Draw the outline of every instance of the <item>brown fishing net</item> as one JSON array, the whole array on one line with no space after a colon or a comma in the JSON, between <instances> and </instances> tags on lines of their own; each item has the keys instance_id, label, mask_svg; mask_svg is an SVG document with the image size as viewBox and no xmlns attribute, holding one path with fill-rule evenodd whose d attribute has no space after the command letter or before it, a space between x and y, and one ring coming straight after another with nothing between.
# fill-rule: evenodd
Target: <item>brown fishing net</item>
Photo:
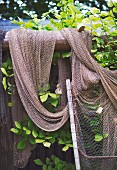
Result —
<instances>
[{"instance_id":1,"label":"brown fishing net","mask_svg":"<svg viewBox=\"0 0 117 170\"><path fill-rule=\"evenodd\" d=\"M56 40L63 36L58 32L38 31L34 31L22 29L17 30L13 30L8 33L9 39L10 51L13 64L14 73L15 79L16 84L19 95L25 109L23 109L17 94L16 89L13 91L12 98L12 104L13 102L12 108L13 120L20 122L23 117L25 117L25 112L27 112L30 117L37 126L42 129L48 131L53 131L59 129L67 120L69 116L65 93L67 92L63 90L65 87L65 80L70 77L71 72L69 67L70 63L67 58L63 63L62 59L59 59L58 64L59 71L58 76L59 77L63 92L61 98L61 106L57 109L61 111L54 114L46 110L38 98L39 89L45 85L49 83L51 66ZM31 153L32 148L28 142L27 147L25 151L17 151L17 144L20 138L14 135L14 165L21 168L26 165L28 160ZM65 73L66 74L62 74L62 72ZM64 98L65 95L65 100Z\"/></svg>"},{"instance_id":2,"label":"brown fishing net","mask_svg":"<svg viewBox=\"0 0 117 170\"><path fill-rule=\"evenodd\" d=\"M62 31L64 35L71 47L73 52L72 55L72 85L74 104L75 120L78 145L80 155L81 165L83 170L113 170L117 169L117 71L113 72L105 69L100 66L96 62L91 56L89 52L90 50L91 41L90 37L87 32L78 33L75 29L66 29Z\"/></svg>"},{"instance_id":3,"label":"brown fishing net","mask_svg":"<svg viewBox=\"0 0 117 170\"><path fill-rule=\"evenodd\" d=\"M50 71L55 44L58 37L63 35L68 42L71 47L72 53L71 61L72 79L72 85L74 100L74 108L76 120L77 134L78 143L82 167L84 167L84 170L110 170L116 167L117 151L117 81L117 72L113 72L105 69L100 66L91 56L89 52L91 48L91 38L88 33L84 31L80 33L75 29L64 29L60 32L36 31L27 30L23 29L9 31L9 40L10 50L12 59L15 78L16 84L20 98L26 111L32 120L36 125L44 130L51 131L57 130L65 123L69 116L68 109L66 102L66 92L63 93L62 102L65 96L65 103L63 106L62 111L53 114L46 110L41 103L38 98L37 93L40 87L49 82ZM68 70L69 64L66 68L65 66L61 60L60 59L58 66L62 65L63 70L59 72L59 78L64 92L65 86L65 79L70 77L70 67ZM17 151L17 161L14 156L14 165L22 167L26 165L26 161L22 161L24 157L30 153L30 145L29 150L24 152L24 153L14 150L15 154ZM21 165L17 164L19 159L20 164ZM16 115L18 119L19 115Z\"/></svg>"}]
</instances>

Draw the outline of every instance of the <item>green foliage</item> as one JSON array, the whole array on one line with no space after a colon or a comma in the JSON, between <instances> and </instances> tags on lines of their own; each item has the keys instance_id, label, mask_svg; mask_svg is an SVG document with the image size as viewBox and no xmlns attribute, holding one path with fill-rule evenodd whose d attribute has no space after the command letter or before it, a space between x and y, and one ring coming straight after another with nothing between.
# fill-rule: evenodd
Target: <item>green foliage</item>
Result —
<instances>
[{"instance_id":1,"label":"green foliage","mask_svg":"<svg viewBox=\"0 0 117 170\"><path fill-rule=\"evenodd\" d=\"M57 107L58 104L60 99L60 94L51 93L50 90L50 85L44 85L39 91L39 96L40 100L42 103L46 103L48 107L48 104L53 105L51 106Z\"/></svg>"},{"instance_id":2,"label":"green foliage","mask_svg":"<svg viewBox=\"0 0 117 170\"><path fill-rule=\"evenodd\" d=\"M67 122L65 126L60 129L54 132L46 132L40 129L31 121L29 117L27 117L27 118L23 120L19 123L20 122L15 121L15 128L11 128L11 132L12 132L17 135L21 136L21 142L20 140L17 146L18 149L25 149L26 147L26 143L28 142L33 145L38 144L44 144L42 145L46 147L49 148L53 143L58 142L58 144L64 145L63 146L62 151L67 151L71 146L72 148L72 140L69 125Z\"/></svg>"},{"instance_id":3,"label":"green foliage","mask_svg":"<svg viewBox=\"0 0 117 170\"><path fill-rule=\"evenodd\" d=\"M116 69L117 67L117 50L113 47L117 45L116 35L117 37L117 29L116 31L117 25L117 21L116 17L117 13L117 2L113 1L114 0L109 0L107 4L110 8L110 10L108 11L101 11L97 8L96 7L92 7L92 8L87 10L87 13L83 14L81 9L82 9L79 4L80 3L75 3L75 5L74 6L73 0L62 0L58 3L57 4L57 8L58 6L59 10L50 10L42 15L42 19L38 19L34 17L33 19L27 22L23 22L20 18L19 21L13 21L14 23L24 27L27 28L39 30L60 30L67 27L72 28L76 28L81 29L79 28L83 27L91 33L93 37L92 54L92 55L101 66L110 68L111 69ZM46 25L41 24L44 19L49 19L50 23ZM51 18L51 15L53 15L55 19ZM47 98L47 95L45 95L45 98Z\"/></svg>"},{"instance_id":4,"label":"green foliage","mask_svg":"<svg viewBox=\"0 0 117 170\"><path fill-rule=\"evenodd\" d=\"M56 7L56 3L60 1L58 0L42 0L44 1L36 0L18 0L11 0L7 1L10 3L6 3L6 0L1 0L0 3L0 13L2 18L4 18L8 19L12 17L12 18L16 18L18 16L22 18L30 18L30 16L27 16L26 13L29 13L31 15L36 15L40 18L43 13L50 10L51 9L56 8L54 9L59 9L59 7ZM106 0L94 1L87 1L81 0L77 1L77 0L75 2L80 5L82 10L84 10L84 5L86 9L86 5L90 6L97 6L97 2L99 7L99 8L103 10L106 6L107 9Z\"/></svg>"},{"instance_id":5,"label":"green foliage","mask_svg":"<svg viewBox=\"0 0 117 170\"><path fill-rule=\"evenodd\" d=\"M14 76L12 66L12 62L10 58L9 58L4 62L2 64L2 68L1 69L3 77L2 79L2 83L5 90L8 90L8 94L11 94L13 87L10 82L12 76L13 77Z\"/></svg>"},{"instance_id":6,"label":"green foliage","mask_svg":"<svg viewBox=\"0 0 117 170\"><path fill-rule=\"evenodd\" d=\"M43 170L75 170L75 166L74 165L70 163L68 165L68 163L64 161L59 159L59 158L54 155L52 155L51 158L46 158L46 160L44 164L40 159L37 159L33 161L37 164L37 165L42 166Z\"/></svg>"},{"instance_id":7,"label":"green foliage","mask_svg":"<svg viewBox=\"0 0 117 170\"><path fill-rule=\"evenodd\" d=\"M95 136L95 139L93 139L97 142L99 142L103 140L103 139L108 137L108 134L101 134L97 133Z\"/></svg>"}]
</instances>

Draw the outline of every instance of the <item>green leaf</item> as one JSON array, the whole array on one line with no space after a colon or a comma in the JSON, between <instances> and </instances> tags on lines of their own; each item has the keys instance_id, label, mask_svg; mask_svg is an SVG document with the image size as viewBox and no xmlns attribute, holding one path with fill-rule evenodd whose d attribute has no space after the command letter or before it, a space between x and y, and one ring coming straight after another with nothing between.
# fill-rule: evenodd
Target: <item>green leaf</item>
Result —
<instances>
[{"instance_id":1,"label":"green leaf","mask_svg":"<svg viewBox=\"0 0 117 170\"><path fill-rule=\"evenodd\" d=\"M31 133L32 132L25 127L23 127L23 130L27 133L25 134L30 135Z\"/></svg>"},{"instance_id":2,"label":"green leaf","mask_svg":"<svg viewBox=\"0 0 117 170\"><path fill-rule=\"evenodd\" d=\"M46 147L50 148L51 144L50 142L45 142L42 144Z\"/></svg>"},{"instance_id":3,"label":"green leaf","mask_svg":"<svg viewBox=\"0 0 117 170\"><path fill-rule=\"evenodd\" d=\"M36 159L35 161L34 159L35 164L39 165L40 166L44 165L42 161L40 159Z\"/></svg>"},{"instance_id":4,"label":"green leaf","mask_svg":"<svg viewBox=\"0 0 117 170\"><path fill-rule=\"evenodd\" d=\"M35 139L33 138L29 138L29 142L33 145L36 144Z\"/></svg>"},{"instance_id":5,"label":"green leaf","mask_svg":"<svg viewBox=\"0 0 117 170\"><path fill-rule=\"evenodd\" d=\"M19 129L21 129L21 126L19 122L15 121L15 126Z\"/></svg>"},{"instance_id":6,"label":"green leaf","mask_svg":"<svg viewBox=\"0 0 117 170\"><path fill-rule=\"evenodd\" d=\"M60 138L58 143L61 144L65 144L65 142L61 139Z\"/></svg>"},{"instance_id":7,"label":"green leaf","mask_svg":"<svg viewBox=\"0 0 117 170\"><path fill-rule=\"evenodd\" d=\"M117 36L117 30L114 30L113 33L112 31L110 35L113 36Z\"/></svg>"},{"instance_id":8,"label":"green leaf","mask_svg":"<svg viewBox=\"0 0 117 170\"><path fill-rule=\"evenodd\" d=\"M73 144L67 144L67 146L72 147L73 147Z\"/></svg>"},{"instance_id":9,"label":"green leaf","mask_svg":"<svg viewBox=\"0 0 117 170\"><path fill-rule=\"evenodd\" d=\"M30 119L28 122L28 127L31 131L33 128L33 123Z\"/></svg>"},{"instance_id":10,"label":"green leaf","mask_svg":"<svg viewBox=\"0 0 117 170\"><path fill-rule=\"evenodd\" d=\"M113 3L112 0L108 0L107 4L109 7L113 7Z\"/></svg>"},{"instance_id":11,"label":"green leaf","mask_svg":"<svg viewBox=\"0 0 117 170\"><path fill-rule=\"evenodd\" d=\"M39 92L39 96L42 96L46 94L48 92Z\"/></svg>"},{"instance_id":12,"label":"green leaf","mask_svg":"<svg viewBox=\"0 0 117 170\"><path fill-rule=\"evenodd\" d=\"M39 132L39 136L38 134L39 138L44 138L46 136L42 133L44 132Z\"/></svg>"},{"instance_id":13,"label":"green leaf","mask_svg":"<svg viewBox=\"0 0 117 170\"><path fill-rule=\"evenodd\" d=\"M54 93L48 93L48 95L55 99L57 98L57 95Z\"/></svg>"},{"instance_id":14,"label":"green leaf","mask_svg":"<svg viewBox=\"0 0 117 170\"><path fill-rule=\"evenodd\" d=\"M102 17L106 17L110 14L106 11L102 11L100 15Z\"/></svg>"},{"instance_id":15,"label":"green leaf","mask_svg":"<svg viewBox=\"0 0 117 170\"><path fill-rule=\"evenodd\" d=\"M7 62L3 62L5 63L2 63L2 67L6 69L8 65Z\"/></svg>"},{"instance_id":16,"label":"green leaf","mask_svg":"<svg viewBox=\"0 0 117 170\"><path fill-rule=\"evenodd\" d=\"M12 67L12 62L11 58L8 58L6 62L7 62L7 65L10 70Z\"/></svg>"},{"instance_id":17,"label":"green leaf","mask_svg":"<svg viewBox=\"0 0 117 170\"><path fill-rule=\"evenodd\" d=\"M56 141L54 137L53 136L50 140L49 138L49 142L52 144L56 142L54 141Z\"/></svg>"},{"instance_id":18,"label":"green leaf","mask_svg":"<svg viewBox=\"0 0 117 170\"><path fill-rule=\"evenodd\" d=\"M50 158L47 157L46 160L46 164L49 165L50 163Z\"/></svg>"},{"instance_id":19,"label":"green leaf","mask_svg":"<svg viewBox=\"0 0 117 170\"><path fill-rule=\"evenodd\" d=\"M81 21L85 24L90 24L91 22L92 21L88 18L86 18Z\"/></svg>"},{"instance_id":20,"label":"green leaf","mask_svg":"<svg viewBox=\"0 0 117 170\"><path fill-rule=\"evenodd\" d=\"M95 140L97 142L99 142L103 140L103 135L101 134L96 134L95 137L94 141Z\"/></svg>"},{"instance_id":21,"label":"green leaf","mask_svg":"<svg viewBox=\"0 0 117 170\"><path fill-rule=\"evenodd\" d=\"M51 102L51 105L55 107L58 105L58 100L57 99L53 99Z\"/></svg>"},{"instance_id":22,"label":"green leaf","mask_svg":"<svg viewBox=\"0 0 117 170\"><path fill-rule=\"evenodd\" d=\"M60 159L57 157L55 157L55 165L58 165L60 163Z\"/></svg>"},{"instance_id":23,"label":"green leaf","mask_svg":"<svg viewBox=\"0 0 117 170\"><path fill-rule=\"evenodd\" d=\"M43 165L43 170L48 170L48 169L47 165Z\"/></svg>"},{"instance_id":24,"label":"green leaf","mask_svg":"<svg viewBox=\"0 0 117 170\"><path fill-rule=\"evenodd\" d=\"M66 152L69 148L69 146L67 145L63 147L62 150L62 151Z\"/></svg>"},{"instance_id":25,"label":"green leaf","mask_svg":"<svg viewBox=\"0 0 117 170\"><path fill-rule=\"evenodd\" d=\"M92 126L96 126L100 124L100 121L98 119L94 119L93 121L93 118L90 122L91 127Z\"/></svg>"},{"instance_id":26,"label":"green leaf","mask_svg":"<svg viewBox=\"0 0 117 170\"><path fill-rule=\"evenodd\" d=\"M106 21L110 21L114 19L110 16L107 17L103 20Z\"/></svg>"},{"instance_id":27,"label":"green leaf","mask_svg":"<svg viewBox=\"0 0 117 170\"><path fill-rule=\"evenodd\" d=\"M108 136L107 132L106 134L103 134L103 138L107 138Z\"/></svg>"},{"instance_id":28,"label":"green leaf","mask_svg":"<svg viewBox=\"0 0 117 170\"><path fill-rule=\"evenodd\" d=\"M44 103L46 100L47 102L48 97L48 93L46 94L45 94L41 96L40 97L41 102Z\"/></svg>"},{"instance_id":29,"label":"green leaf","mask_svg":"<svg viewBox=\"0 0 117 170\"><path fill-rule=\"evenodd\" d=\"M95 15L91 15L89 16L90 20L91 20L95 22L96 22L100 20L99 18L94 16Z\"/></svg>"},{"instance_id":30,"label":"green leaf","mask_svg":"<svg viewBox=\"0 0 117 170\"><path fill-rule=\"evenodd\" d=\"M24 24L24 28L28 29L26 28L32 28L34 25L35 24L30 21L29 21Z\"/></svg>"},{"instance_id":31,"label":"green leaf","mask_svg":"<svg viewBox=\"0 0 117 170\"><path fill-rule=\"evenodd\" d=\"M7 77L9 76L5 68L1 68L2 73Z\"/></svg>"},{"instance_id":32,"label":"green leaf","mask_svg":"<svg viewBox=\"0 0 117 170\"><path fill-rule=\"evenodd\" d=\"M71 53L69 52L64 52L63 54L62 52L62 57L65 58L67 58L71 56Z\"/></svg>"},{"instance_id":33,"label":"green leaf","mask_svg":"<svg viewBox=\"0 0 117 170\"><path fill-rule=\"evenodd\" d=\"M8 102L8 106L11 107L12 107L12 102Z\"/></svg>"},{"instance_id":34,"label":"green leaf","mask_svg":"<svg viewBox=\"0 0 117 170\"><path fill-rule=\"evenodd\" d=\"M91 11L92 14L96 14L100 13L100 10L98 8L94 7L92 7L90 11Z\"/></svg>"},{"instance_id":35,"label":"green leaf","mask_svg":"<svg viewBox=\"0 0 117 170\"><path fill-rule=\"evenodd\" d=\"M36 139L35 142L38 143L42 143L46 140L42 139Z\"/></svg>"},{"instance_id":36,"label":"green leaf","mask_svg":"<svg viewBox=\"0 0 117 170\"><path fill-rule=\"evenodd\" d=\"M3 77L2 83L5 90L7 89L7 81L6 77Z\"/></svg>"},{"instance_id":37,"label":"green leaf","mask_svg":"<svg viewBox=\"0 0 117 170\"><path fill-rule=\"evenodd\" d=\"M35 129L34 131L33 129L32 134L34 138L37 138L38 136L38 134Z\"/></svg>"},{"instance_id":38,"label":"green leaf","mask_svg":"<svg viewBox=\"0 0 117 170\"><path fill-rule=\"evenodd\" d=\"M39 89L39 92L44 92L44 93L48 91L50 89L50 85L49 84L45 84L44 86Z\"/></svg>"},{"instance_id":39,"label":"green leaf","mask_svg":"<svg viewBox=\"0 0 117 170\"><path fill-rule=\"evenodd\" d=\"M19 132L19 130L14 128L10 128L12 129L10 131L16 134L20 133Z\"/></svg>"},{"instance_id":40,"label":"green leaf","mask_svg":"<svg viewBox=\"0 0 117 170\"><path fill-rule=\"evenodd\" d=\"M22 140L18 143L17 148L17 149L22 150L26 148L26 140Z\"/></svg>"},{"instance_id":41,"label":"green leaf","mask_svg":"<svg viewBox=\"0 0 117 170\"><path fill-rule=\"evenodd\" d=\"M49 136L45 137L45 139L51 139L52 137L53 136Z\"/></svg>"}]
</instances>

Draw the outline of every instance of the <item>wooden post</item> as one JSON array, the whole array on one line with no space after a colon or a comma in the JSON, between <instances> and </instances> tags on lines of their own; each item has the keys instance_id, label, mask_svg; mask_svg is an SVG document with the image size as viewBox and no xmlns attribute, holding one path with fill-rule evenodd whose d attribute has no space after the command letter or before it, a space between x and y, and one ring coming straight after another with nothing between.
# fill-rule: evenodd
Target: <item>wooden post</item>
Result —
<instances>
[{"instance_id":1,"label":"wooden post","mask_svg":"<svg viewBox=\"0 0 117 170\"><path fill-rule=\"evenodd\" d=\"M67 91L68 103L70 118L70 122L72 137L73 144L74 154L75 162L76 166L76 170L81 170L80 166L80 162L78 149L77 140L75 127L74 114L73 110L72 95L71 90L70 79L67 79L66 82Z\"/></svg>"}]
</instances>

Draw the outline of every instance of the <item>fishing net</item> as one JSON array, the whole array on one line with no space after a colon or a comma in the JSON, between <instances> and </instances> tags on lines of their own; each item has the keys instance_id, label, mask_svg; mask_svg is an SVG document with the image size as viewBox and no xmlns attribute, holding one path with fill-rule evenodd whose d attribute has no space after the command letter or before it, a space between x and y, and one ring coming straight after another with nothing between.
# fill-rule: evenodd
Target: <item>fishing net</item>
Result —
<instances>
[{"instance_id":1,"label":"fishing net","mask_svg":"<svg viewBox=\"0 0 117 170\"><path fill-rule=\"evenodd\" d=\"M75 121L77 132L77 139L80 156L82 167L84 167L84 170L116 170L117 148L117 71L113 72L109 70L103 68L92 58L90 53L91 47L91 38L88 32L85 31L79 32L75 29L64 29L60 32L36 31L27 30L23 29L13 30L9 33L9 41L11 57L12 57L15 80L18 92L21 100L26 111L34 123L39 127L44 130L49 131L53 131L58 129L67 121L68 117L68 108L66 98L66 92L63 93L62 102L65 97L65 102L62 109L58 112L53 114L46 109L39 100L37 94L38 89L49 81L52 58L57 37L63 36L68 42L71 47L72 56L71 57L71 65L72 77L71 81L73 92L74 104L74 108L76 123ZM17 157L18 158L14 157L15 166L24 167L27 161L26 159L23 163L26 154L28 158L31 149L29 145L29 150L24 152L24 154L15 150L14 152L17 153ZM69 77L68 74L71 71L63 66L60 59L58 66L62 65L63 69L62 71L59 71L60 81L63 82L62 87L62 91L65 91L65 79ZM64 80L62 77L62 73L65 73ZM20 117L18 112L17 118Z\"/></svg>"},{"instance_id":2,"label":"fishing net","mask_svg":"<svg viewBox=\"0 0 117 170\"><path fill-rule=\"evenodd\" d=\"M64 34L66 38L71 46L73 51L72 62L72 84L73 102L75 118L75 124L77 137L77 141L81 164L81 170L113 170L117 169L117 119L116 96L112 98L112 95L116 94L117 90L117 71L112 72L102 68L92 59L90 54L91 46L91 41L90 37L87 32L83 33L78 33L73 30L65 30L66 34ZM107 87L109 88L107 92ZM115 86L115 88L112 87Z\"/></svg>"}]
</instances>

